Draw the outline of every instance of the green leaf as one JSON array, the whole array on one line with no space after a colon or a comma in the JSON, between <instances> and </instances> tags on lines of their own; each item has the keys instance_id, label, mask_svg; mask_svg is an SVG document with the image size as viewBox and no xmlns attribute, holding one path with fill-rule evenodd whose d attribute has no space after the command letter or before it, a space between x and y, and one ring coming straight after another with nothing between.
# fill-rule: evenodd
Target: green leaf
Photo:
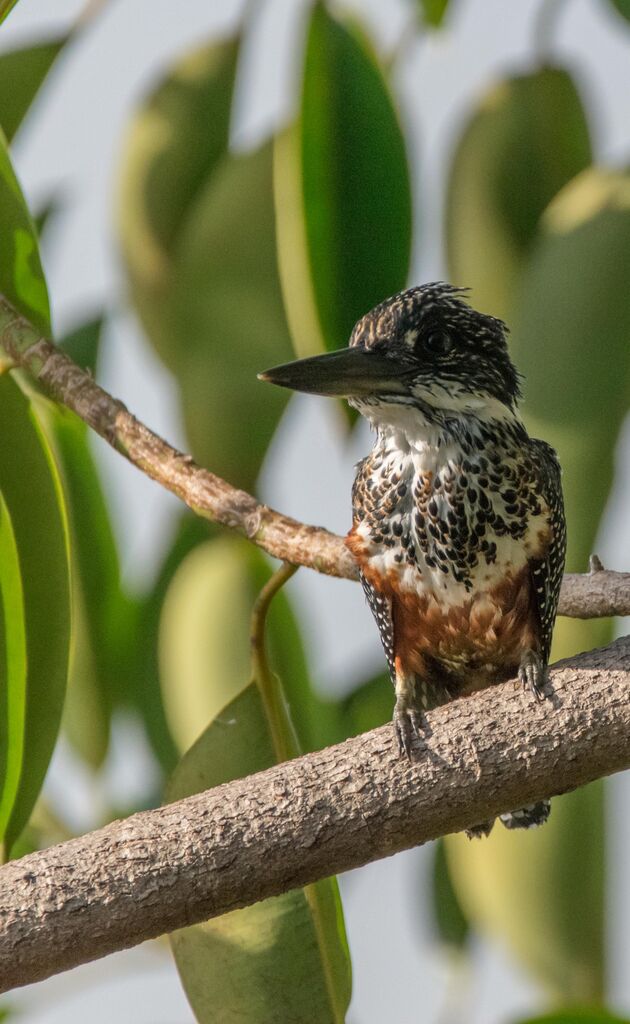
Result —
<instances>
[{"instance_id":1,"label":"green leaf","mask_svg":"<svg viewBox=\"0 0 630 1024\"><path fill-rule=\"evenodd\" d=\"M553 801L551 818L543 828L513 833L497 824L488 840L471 842L463 834L449 837L446 846L448 860L457 893L467 916L480 931L506 938L519 959L542 980L552 997L565 1002L600 1002L603 995L603 908L604 856L601 786L597 784Z\"/></svg>"},{"instance_id":2,"label":"green leaf","mask_svg":"<svg viewBox=\"0 0 630 1024\"><path fill-rule=\"evenodd\" d=\"M448 5L448 0L419 0L419 4L423 17L425 23L434 28L440 27L444 19Z\"/></svg>"},{"instance_id":3,"label":"green leaf","mask_svg":"<svg viewBox=\"0 0 630 1024\"><path fill-rule=\"evenodd\" d=\"M4 834L17 794L23 761L24 727L27 678L25 621L21 574L17 546L8 508L0 491L0 691L5 695L0 710L0 837Z\"/></svg>"},{"instance_id":4,"label":"green leaf","mask_svg":"<svg viewBox=\"0 0 630 1024\"><path fill-rule=\"evenodd\" d=\"M409 268L412 221L412 200L404 139L392 97L378 62L365 39L356 31L339 24L320 2L313 8L307 37L301 103L297 121L276 139L274 170L280 265L284 297L296 351L303 356L346 345L356 320L383 299L405 286Z\"/></svg>"},{"instance_id":5,"label":"green leaf","mask_svg":"<svg viewBox=\"0 0 630 1024\"><path fill-rule=\"evenodd\" d=\"M23 591L27 652L27 675L23 716L23 758L19 781L9 815L4 808L6 826L4 836L5 848L9 850L27 822L43 781L58 732L65 693L70 641L70 602L66 519L58 477L34 408L9 374L0 378L0 436L11 441L0 445L0 488L11 518L17 547Z\"/></svg>"},{"instance_id":6,"label":"green leaf","mask_svg":"<svg viewBox=\"0 0 630 1024\"><path fill-rule=\"evenodd\" d=\"M291 358L291 347L283 309L276 263L275 226L273 211L271 148L269 144L255 152L227 158L197 203L181 243L171 299L177 334L187 351L177 375L182 388L183 414L192 451L204 465L242 487L253 488L263 459L288 398L280 389L263 385L255 377L260 370Z\"/></svg>"},{"instance_id":7,"label":"green leaf","mask_svg":"<svg viewBox=\"0 0 630 1024\"><path fill-rule=\"evenodd\" d=\"M433 857L431 885L432 913L435 929L440 940L446 945L457 951L465 948L470 935L470 925L459 901L451 878L443 839L439 839L433 846Z\"/></svg>"},{"instance_id":8,"label":"green leaf","mask_svg":"<svg viewBox=\"0 0 630 1024\"><path fill-rule=\"evenodd\" d=\"M626 21L630 21L630 0L609 0L614 8Z\"/></svg>"},{"instance_id":9,"label":"green leaf","mask_svg":"<svg viewBox=\"0 0 630 1024\"><path fill-rule=\"evenodd\" d=\"M252 607L256 596L269 576L269 567L263 555L248 542L237 538L222 536L194 546L182 560L171 578L163 601L159 641L160 677L167 722L179 750L186 750L226 704L246 685L250 677L249 631ZM320 699L312 690L298 628L286 596L280 592L275 599L269 614L268 631L271 662L282 679L300 742L304 749L317 749L344 737L341 714L337 704Z\"/></svg>"},{"instance_id":10,"label":"green leaf","mask_svg":"<svg viewBox=\"0 0 630 1024\"><path fill-rule=\"evenodd\" d=\"M38 397L37 407L56 456L68 509L71 540L71 565L74 642L63 723L65 733L75 750L93 767L100 767L108 748L111 714L114 706L128 700L129 685L135 674L135 659L131 652L136 642L135 606L122 590L118 552L107 505L90 445L88 428L76 415L63 407ZM78 364L94 373L103 321L97 317L67 335L60 345Z\"/></svg>"},{"instance_id":11,"label":"green leaf","mask_svg":"<svg viewBox=\"0 0 630 1024\"><path fill-rule=\"evenodd\" d=\"M450 276L455 283L471 288L471 302L480 309L510 321L515 289L525 260L535 238L539 219L550 201L565 184L592 161L588 127L579 95L569 73L559 68L547 67L530 74L509 78L495 85L482 99L462 135L455 152L448 185L446 238Z\"/></svg>"},{"instance_id":12,"label":"green leaf","mask_svg":"<svg viewBox=\"0 0 630 1024\"><path fill-rule=\"evenodd\" d=\"M564 470L563 483L568 511L568 566L571 571L584 571L600 517L612 483L614 448L628 405L630 311L623 297L626 278L623 267L630 254L630 174L593 168L584 172L566 187L551 204L541 224L539 235L521 282L513 314L513 352L527 380L526 394L529 422L557 448ZM606 403L606 415L602 415L603 395Z\"/></svg>"},{"instance_id":13,"label":"green leaf","mask_svg":"<svg viewBox=\"0 0 630 1024\"><path fill-rule=\"evenodd\" d=\"M131 673L131 649L135 640L133 606L122 590L118 552L101 483L90 446L87 426L68 410L57 407L50 411L54 441L69 510L72 546L73 608L76 621L76 637L64 724L65 731L77 751L95 767L101 765L108 748L110 718L113 707L126 699L127 684Z\"/></svg>"},{"instance_id":14,"label":"green leaf","mask_svg":"<svg viewBox=\"0 0 630 1024\"><path fill-rule=\"evenodd\" d=\"M322 697L313 689L305 654L300 629L285 587L275 596L268 613L267 630L269 657L272 667L282 681L283 692L289 707L291 720L298 738L300 749L304 751L318 750L347 738L342 705L337 701ZM256 550L249 560L253 588L256 595L269 578L269 566L267 560Z\"/></svg>"},{"instance_id":15,"label":"green leaf","mask_svg":"<svg viewBox=\"0 0 630 1024\"><path fill-rule=\"evenodd\" d=\"M16 4L18 0L0 0L0 23L2 23Z\"/></svg>"},{"instance_id":16,"label":"green leaf","mask_svg":"<svg viewBox=\"0 0 630 1024\"><path fill-rule=\"evenodd\" d=\"M64 35L59 37L0 54L0 124L8 141L12 140L29 109L39 89L67 40L68 36Z\"/></svg>"},{"instance_id":17,"label":"green leaf","mask_svg":"<svg viewBox=\"0 0 630 1024\"><path fill-rule=\"evenodd\" d=\"M233 154L228 151L228 133L239 41L232 40L203 48L177 65L146 101L132 123L124 160L119 216L120 233L133 303L154 346L178 380L191 451L199 461L241 486L252 488L268 445L287 400L280 390L262 386L255 378L258 371L290 357L291 347L285 320L277 270L270 145L251 153Z\"/></svg>"},{"instance_id":18,"label":"green leaf","mask_svg":"<svg viewBox=\"0 0 630 1024\"><path fill-rule=\"evenodd\" d=\"M196 546L181 563L170 584L163 604L159 634L160 679L167 721L180 752L188 749L220 711L247 684L249 677L249 622L255 591L250 571L249 546L246 542L225 536Z\"/></svg>"},{"instance_id":19,"label":"green leaf","mask_svg":"<svg viewBox=\"0 0 630 1024\"><path fill-rule=\"evenodd\" d=\"M135 649L136 665L129 696L141 717L150 743L158 761L166 774L172 772L180 757L166 718L160 685L160 672L158 660L158 639L160 619L165 598L172 580L180 565L191 551L199 545L208 541L215 528L205 520L186 511L182 514L172 542L152 588L139 602Z\"/></svg>"},{"instance_id":20,"label":"green leaf","mask_svg":"<svg viewBox=\"0 0 630 1024\"><path fill-rule=\"evenodd\" d=\"M2 244L0 248L0 293L45 336L51 335L48 295L39 255L37 233L13 170L4 137L0 130L0 222L2 226Z\"/></svg>"},{"instance_id":21,"label":"green leaf","mask_svg":"<svg viewBox=\"0 0 630 1024\"><path fill-rule=\"evenodd\" d=\"M289 1020L297 1024L337 1024L344 1021L351 991L350 965L336 881L330 879L177 932L170 936L178 970L199 1024L220 1021L225 1024L267 1024ZM260 695L252 683L237 698L224 707L177 767L166 796L171 801L264 769L276 762Z\"/></svg>"}]
</instances>

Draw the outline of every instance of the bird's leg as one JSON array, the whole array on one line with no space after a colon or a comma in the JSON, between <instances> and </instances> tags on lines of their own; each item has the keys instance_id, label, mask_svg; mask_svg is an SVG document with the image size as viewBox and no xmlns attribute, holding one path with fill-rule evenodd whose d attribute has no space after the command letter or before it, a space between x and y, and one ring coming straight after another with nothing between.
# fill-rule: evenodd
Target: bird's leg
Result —
<instances>
[{"instance_id":1,"label":"bird's leg","mask_svg":"<svg viewBox=\"0 0 630 1024\"><path fill-rule=\"evenodd\" d=\"M542 659L538 653L530 649L523 653L518 671L518 677L521 684L532 692L536 699L540 702L545 699L544 687L546 680L546 667Z\"/></svg>"},{"instance_id":2,"label":"bird's leg","mask_svg":"<svg viewBox=\"0 0 630 1024\"><path fill-rule=\"evenodd\" d=\"M422 735L422 718L417 699L415 674L406 671L401 667L400 659L396 658L396 676L395 683L396 701L393 716L393 720L401 754L412 760L412 746L414 738Z\"/></svg>"}]
</instances>

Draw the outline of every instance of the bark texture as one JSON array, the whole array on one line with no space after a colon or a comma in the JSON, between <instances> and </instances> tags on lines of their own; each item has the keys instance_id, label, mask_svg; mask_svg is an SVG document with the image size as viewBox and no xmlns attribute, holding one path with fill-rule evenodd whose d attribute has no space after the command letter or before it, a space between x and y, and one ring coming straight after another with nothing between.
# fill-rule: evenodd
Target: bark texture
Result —
<instances>
[{"instance_id":1,"label":"bark texture","mask_svg":"<svg viewBox=\"0 0 630 1024\"><path fill-rule=\"evenodd\" d=\"M241 533L272 556L295 565L305 566L325 574L348 579L358 580L358 567L343 538L323 528L305 524L274 510L195 463L191 456L180 452L134 417L121 402L110 395L95 382L92 377L49 341L39 337L35 329L0 295L0 347L13 364L27 370L53 398L73 411L97 433L139 469L178 497L197 514ZM583 618L630 614L630 573L607 572L597 565L590 573L565 575L559 600L559 614Z\"/></svg>"},{"instance_id":2,"label":"bark texture","mask_svg":"<svg viewBox=\"0 0 630 1024\"><path fill-rule=\"evenodd\" d=\"M93 833L12 862L0 869L0 991L29 983L147 939L464 828L530 802L568 790L630 766L630 637L561 663L552 668L548 700L541 704L511 682L454 702L427 714L427 738L417 744L413 764L400 759L392 728L388 726L157 810L140 813Z\"/></svg>"}]
</instances>

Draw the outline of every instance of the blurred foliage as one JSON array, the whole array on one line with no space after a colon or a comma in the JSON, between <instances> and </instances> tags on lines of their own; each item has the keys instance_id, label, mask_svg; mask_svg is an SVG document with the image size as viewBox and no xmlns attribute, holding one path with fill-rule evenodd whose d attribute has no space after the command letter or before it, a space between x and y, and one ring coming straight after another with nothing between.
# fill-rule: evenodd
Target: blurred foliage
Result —
<instances>
[{"instance_id":1,"label":"blurred foliage","mask_svg":"<svg viewBox=\"0 0 630 1024\"><path fill-rule=\"evenodd\" d=\"M247 151L233 146L232 123L249 23L228 39L204 41L165 72L132 114L122 153L117 220L129 301L151 345L177 382L188 445L197 459L232 482L252 490L287 402L286 393L257 384L256 372L277 362L345 345L356 318L408 282L411 251L427 247L414 198L419 192L407 128L397 109L399 56L418 28L448 30L453 5L444 0L410 0L411 24L388 64L369 37L363 13L344 21L337 4L313 3L306 13L291 117ZM108 757L118 714L132 714L142 727L170 799L256 771L298 750L316 749L390 720L394 696L386 673L379 669L342 699L324 699L314 689L290 586L276 596L268 613L265 645L251 661L251 610L271 571L261 551L184 512L152 583L132 596L125 586L107 498L84 423L44 399L16 373L0 380L0 830L16 855L60 838L65 826L38 796L60 726L68 660L69 684L61 728L76 754L97 774ZM445 173L444 233L450 280L469 287L472 304L509 322L514 358L526 377L525 417L530 431L556 446L563 468L569 531L568 569L584 571L613 482L615 446L629 405L630 313L626 299L630 246L630 173L623 167L595 166L580 69L546 63L527 71L509 67L475 102L459 127ZM554 801L550 823L536 833L509 833L497 824L489 840L472 844L459 835L435 844L429 883L436 938L465 959L477 930L499 937L562 1009L531 1024L620 1022L600 1009L574 1009L603 1002L606 994L604 786L597 784ZM171 938L180 973L198 1021L343 1021L350 996L350 964L336 883L327 881L178 933ZM59 35L0 54L0 291L44 334L51 334L47 291L38 250L38 234L60 202L54 197L34 222L21 193L6 144L22 125L68 37ZM560 620L555 633L554 657L606 642L612 623ZM90 318L60 344L81 365L96 374L106 313ZM630 21L626 0L611 0L609 6ZM154 780L143 802L157 801ZM0 2L0 22L14 4Z\"/></svg>"},{"instance_id":2,"label":"blurred foliage","mask_svg":"<svg viewBox=\"0 0 630 1024\"><path fill-rule=\"evenodd\" d=\"M199 1022L215 1022L217 1005L221 1007L222 1021L261 1024L290 1019L298 1024L339 1024L344 1021L351 994L351 968L336 881L328 879L179 931L170 936L175 958L188 997ZM181 760L168 787L166 798L171 801L264 769L286 757L295 756L300 750L279 682L268 662L264 632L270 594L262 605L259 601L251 623L253 681L242 688L250 673L238 666L225 666L237 676L225 680L239 695L210 715L210 723ZM247 643L240 642L240 651L247 650Z\"/></svg>"},{"instance_id":3,"label":"blurred foliage","mask_svg":"<svg viewBox=\"0 0 630 1024\"><path fill-rule=\"evenodd\" d=\"M0 704L0 838L7 854L26 825L45 775L58 732L65 694L70 640L70 613L67 528L65 510L57 473L34 406L9 374L0 378L0 438L11 438L11 443L0 443L0 520L2 551L1 583L2 603L0 680L4 696Z\"/></svg>"},{"instance_id":4,"label":"blurred foliage","mask_svg":"<svg viewBox=\"0 0 630 1024\"><path fill-rule=\"evenodd\" d=\"M122 590L118 553L106 500L92 453L87 426L66 408L41 400L38 406L48 438L55 454L69 513L74 640L63 723L66 736L75 750L94 768L100 767L107 754L112 710L126 698L135 639L133 606ZM77 328L60 342L60 346L81 366L95 373L103 321L102 317L96 317Z\"/></svg>"},{"instance_id":5,"label":"blurred foliage","mask_svg":"<svg viewBox=\"0 0 630 1024\"><path fill-rule=\"evenodd\" d=\"M622 17L628 21L630 21L630 4L629 0L611 0L611 3L614 8Z\"/></svg>"},{"instance_id":6,"label":"blurred foliage","mask_svg":"<svg viewBox=\"0 0 630 1024\"><path fill-rule=\"evenodd\" d=\"M449 0L417 0L421 12L425 23L434 28L440 27L446 15Z\"/></svg>"},{"instance_id":7,"label":"blurred foliage","mask_svg":"<svg viewBox=\"0 0 630 1024\"><path fill-rule=\"evenodd\" d=\"M31 105L40 87L68 39L66 34L51 40L20 48L0 54L0 124L8 141L12 140Z\"/></svg>"},{"instance_id":8,"label":"blurred foliage","mask_svg":"<svg viewBox=\"0 0 630 1024\"><path fill-rule=\"evenodd\" d=\"M194 457L237 484L251 489L287 399L278 389L261 388L255 376L260 369L286 360L291 352L276 265L271 143L249 153L231 153L228 144L232 101L239 49L238 39L206 46L181 61L147 98L132 122L124 154L119 213L120 234L132 299L153 346L176 376L181 391L182 411Z\"/></svg>"},{"instance_id":9,"label":"blurred foliage","mask_svg":"<svg viewBox=\"0 0 630 1024\"><path fill-rule=\"evenodd\" d=\"M0 128L0 221L3 241L0 247L0 294L4 295L18 311L33 323L37 329L47 336L51 334L49 307L47 290L39 255L37 233L13 169L5 139Z\"/></svg>"},{"instance_id":10,"label":"blurred foliage","mask_svg":"<svg viewBox=\"0 0 630 1024\"><path fill-rule=\"evenodd\" d=\"M452 882L446 852L444 839L439 839L433 845L432 875L433 917L439 939L448 947L458 952L465 950L471 929Z\"/></svg>"},{"instance_id":11,"label":"blurred foliage","mask_svg":"<svg viewBox=\"0 0 630 1024\"><path fill-rule=\"evenodd\" d=\"M302 357L345 346L356 321L385 296L404 288L409 270L412 218L410 180L403 134L386 78L366 37L355 28L347 28L330 16L322 3L315 4L307 31L303 76L298 117L276 140L274 172L280 265L284 296L296 352Z\"/></svg>"},{"instance_id":12,"label":"blurred foliage","mask_svg":"<svg viewBox=\"0 0 630 1024\"><path fill-rule=\"evenodd\" d=\"M509 841L512 834L497 822L488 841L471 843L463 834L449 837L446 842L448 861L464 911L473 925L507 938L518 958L541 980L556 1002L596 1002L603 997L604 975L604 827L601 782L552 802L552 817L545 828L520 832L513 843Z\"/></svg>"},{"instance_id":13,"label":"blurred foliage","mask_svg":"<svg viewBox=\"0 0 630 1024\"><path fill-rule=\"evenodd\" d=\"M259 550L246 541L222 535L196 547L182 560L165 593L160 625L160 674L165 712L171 733L181 751L187 750L223 706L230 702L249 680L249 631L252 603L268 575L267 561ZM317 697L310 684L299 630L288 600L280 593L269 614L269 643L271 660L284 681L294 723L303 749L316 749L342 738L341 713L333 702L326 702Z\"/></svg>"},{"instance_id":14,"label":"blurred foliage","mask_svg":"<svg viewBox=\"0 0 630 1024\"><path fill-rule=\"evenodd\" d=\"M458 140L449 173L446 212L446 240L451 280L470 288L472 303L509 323L521 273L535 239L542 214L559 189L591 163L591 147L586 117L575 85L567 70L547 67L530 74L507 78L492 86L478 101Z\"/></svg>"},{"instance_id":15,"label":"blurred foliage","mask_svg":"<svg viewBox=\"0 0 630 1024\"><path fill-rule=\"evenodd\" d=\"M0 23L5 19L17 2L17 0L0 0Z\"/></svg>"},{"instance_id":16,"label":"blurred foliage","mask_svg":"<svg viewBox=\"0 0 630 1024\"><path fill-rule=\"evenodd\" d=\"M471 285L471 301L480 308L503 316L512 327L512 351L526 381L525 421L532 435L544 437L557 449L562 466L569 541L567 569L584 572L612 484L614 446L627 410L630 363L630 323L624 297L624 255L630 245L626 174L585 167L590 161L589 132L577 90L566 71L548 68L497 85L482 101L465 128L454 157L448 191L448 249L453 279ZM604 983L604 903L605 899L603 789L598 785L554 801L551 822L537 834L507 836L498 827L484 845L464 853L460 837L449 839L455 883L474 923L503 936L555 994L570 1001L602 998ZM556 659L605 642L611 635L611 623L561 620L556 627L553 654ZM588 910L578 916L574 913L575 889L585 860L589 862ZM541 956L540 931L546 935L545 953ZM608 409L602 417L602 396ZM529 887L518 883L529 876Z\"/></svg>"}]
</instances>

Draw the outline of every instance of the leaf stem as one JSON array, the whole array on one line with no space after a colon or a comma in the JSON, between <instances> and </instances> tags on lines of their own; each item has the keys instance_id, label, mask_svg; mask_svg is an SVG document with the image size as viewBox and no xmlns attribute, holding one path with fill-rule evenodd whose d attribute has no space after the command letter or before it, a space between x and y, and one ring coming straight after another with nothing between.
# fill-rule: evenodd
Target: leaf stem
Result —
<instances>
[{"instance_id":1,"label":"leaf stem","mask_svg":"<svg viewBox=\"0 0 630 1024\"><path fill-rule=\"evenodd\" d=\"M258 687L268 721L275 754L277 762L288 760L299 755L300 749L280 679L269 666L265 634L265 627L268 613L272 600L282 587L297 571L297 566L285 562L270 578L260 592L254 604L251 621L250 640L253 678Z\"/></svg>"}]
</instances>

